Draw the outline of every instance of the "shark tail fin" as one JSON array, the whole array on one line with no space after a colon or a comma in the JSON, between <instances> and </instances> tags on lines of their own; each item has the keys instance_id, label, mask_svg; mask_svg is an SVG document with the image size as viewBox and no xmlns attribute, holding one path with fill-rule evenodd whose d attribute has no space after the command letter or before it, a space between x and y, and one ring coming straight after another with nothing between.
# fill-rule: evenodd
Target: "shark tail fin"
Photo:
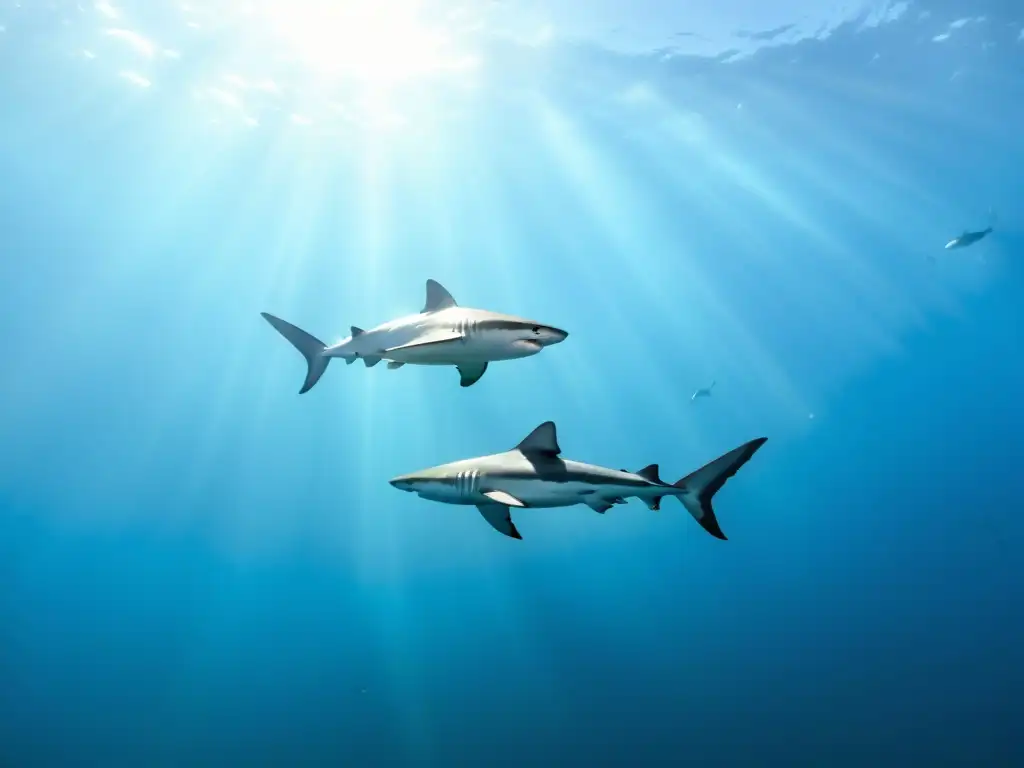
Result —
<instances>
[{"instance_id":1,"label":"shark tail fin","mask_svg":"<svg viewBox=\"0 0 1024 768\"><path fill-rule=\"evenodd\" d=\"M266 320L303 355L307 363L307 374L299 394L307 392L316 384L327 368L330 358L323 354L327 346L317 338L297 327L264 311L261 316Z\"/></svg>"},{"instance_id":2,"label":"shark tail fin","mask_svg":"<svg viewBox=\"0 0 1024 768\"><path fill-rule=\"evenodd\" d=\"M726 453L675 483L674 487L680 491L677 496L696 521L711 535L723 540L727 538L722 531L717 520L712 503L713 497L723 486L754 454L768 440L762 436Z\"/></svg>"}]
</instances>

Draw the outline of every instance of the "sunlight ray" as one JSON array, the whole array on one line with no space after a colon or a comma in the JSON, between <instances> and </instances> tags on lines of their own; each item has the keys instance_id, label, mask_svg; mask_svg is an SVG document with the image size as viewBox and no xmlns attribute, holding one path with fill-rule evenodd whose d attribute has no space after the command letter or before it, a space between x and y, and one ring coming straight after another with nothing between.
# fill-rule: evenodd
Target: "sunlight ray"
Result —
<instances>
[{"instance_id":1,"label":"sunlight ray","mask_svg":"<svg viewBox=\"0 0 1024 768\"><path fill-rule=\"evenodd\" d=\"M391 255L392 237L388 223L393 220L394 173L386 146L374 137L368 137L363 146L359 170L359 231L349 260L348 278L357 285L371 308L382 305L381 279L394 271ZM380 377L400 375L403 371L391 372L379 364L376 368L351 371L362 380L349 385L357 388L358 395L346 398L343 408L350 411L358 402L359 461L361 469L360 497L369 500L391 489L380 483L383 466L382 457L386 455L389 446L403 439L392 420L375 416L381 402L377 393L391 382L381 381ZM356 536L362 552L375 552L372 565L362 556L362 568L379 568L397 583L404 572L401 537L393 514L386 517L376 513L376 505L368 504L365 510L356 513ZM377 314L371 325L390 319ZM352 367L361 366L357 361Z\"/></svg>"},{"instance_id":2,"label":"sunlight ray","mask_svg":"<svg viewBox=\"0 0 1024 768\"><path fill-rule=\"evenodd\" d=\"M216 166L211 166L212 158L199 158L194 165L177 168L182 180L167 197L168 202L155 208L159 211L139 229L149 234L138 250L151 254L150 258L119 263L107 274L113 291L114 280L122 285L153 278L154 272L185 263L191 263L191 275L173 313L164 321L176 327L181 319L201 315L204 307L212 307L241 292L267 296L275 289L280 290L279 274L283 265L294 262L291 251L296 228L289 224L295 214L287 214L277 244L271 253L278 256L266 271L259 268L262 261L257 254L250 263L241 266L233 254L246 253L250 246L249 231L280 185L281 175L293 162L286 153L274 151L256 173L256 183L246 186L213 247L206 254L179 254L167 243L174 243L179 231L178 223L202 203L202 195L216 186L220 179ZM215 418L207 424L207 434L203 442L211 451L219 437L214 423L231 413L230 402L241 383L240 377L253 348L258 346L262 329L254 310L253 321L239 337L223 338L224 350L217 371L196 370L190 366L174 380L185 392L204 381L209 396L213 396ZM153 424L151 441L159 441L159 434L171 426L174 409L169 408L160 415L161 425ZM240 265L251 277L241 283L236 279ZM175 337L182 342L187 341L179 329ZM163 264L154 264L155 258L162 255ZM223 152L228 148L215 146L211 150ZM212 389L207 388L211 381L220 382ZM173 178L170 168L166 168L167 178ZM181 153L171 152L170 157L182 157ZM183 152L185 156L197 157L193 152ZM174 394L168 393L169 402L175 400Z\"/></svg>"},{"instance_id":3,"label":"sunlight ray","mask_svg":"<svg viewBox=\"0 0 1024 768\"><path fill-rule=\"evenodd\" d=\"M931 147L936 154L942 154L945 149L943 135L920 131L899 131L893 127L893 121L883 116L883 109L894 109L914 120L927 124L935 123L957 127L975 134L990 136L1000 143L1012 143L1016 135L1012 126L989 119L985 111L962 110L962 102L958 98L938 99L932 89L909 90L903 87L888 85L868 77L843 76L833 72L818 72L807 70L800 72L800 78L839 96L844 96L856 103L871 103L876 109L861 111L859 118L870 121L881 130L889 129L892 138L902 140L907 148L926 146ZM1011 81L1006 80L1007 88L1011 88Z\"/></svg>"},{"instance_id":4,"label":"sunlight ray","mask_svg":"<svg viewBox=\"0 0 1024 768\"><path fill-rule=\"evenodd\" d=\"M655 273L648 265L664 270L669 268L666 261L645 261L642 269L633 268L633 272L650 272L644 282L664 317L679 317L678 307L683 297L669 298L663 289L666 285L677 284L684 286L692 304L698 296L698 306L715 307L711 316L700 318L692 311L688 312L685 334L695 339L706 338L713 328L728 329L727 334L744 340L738 345L729 345L743 350L742 357L747 360L757 360L756 369L761 371L763 380L767 379L778 396L792 408L804 409L797 394L781 369L762 353L757 342L737 325L732 312L719 301L707 282L688 261L669 262L674 272L682 272L681 276L668 279ZM572 148L567 150L566 144L556 144L558 161L565 162L565 156L575 154L576 171L576 188L588 190L583 194L592 194L595 189L614 189L622 191L614 201L597 199L591 203L595 218L600 221L627 219L635 223L632 232L619 231L612 234L612 241L621 252L636 251L635 243L644 242L654 251L681 250L678 240L666 240L666 230L658 223L667 219L653 216L653 211L659 205L632 184L626 183L619 174L615 183L611 184L607 162L603 171L583 171L581 176L579 168L600 168L593 156L586 160L580 160L579 148L587 144L577 136L569 143ZM664 404L667 412L675 412L681 419L684 413L677 398L667 398ZM693 350L698 360L702 355L703 344L699 344ZM649 365L659 365L658 357L653 357ZM626 201L643 201L644 206ZM623 319L624 327L629 327L628 321Z\"/></svg>"},{"instance_id":5,"label":"sunlight ray","mask_svg":"<svg viewBox=\"0 0 1024 768\"><path fill-rule=\"evenodd\" d=\"M821 297L813 297L804 291L809 271L818 271L822 265L802 264L795 254L788 254L785 259L778 259L778 250L765 242L766 233L757 231L741 219L730 221L728 236L735 245L733 252L735 256L744 255L749 262L748 270L756 264L764 284L771 286L771 294L792 313L798 307L791 302L800 301L808 318L819 316L822 308ZM761 381L774 381L773 387L794 414L806 412L806 403L787 376L771 358L760 352L760 345L747 332L735 330L747 339L743 354L736 356L749 361L760 356ZM847 315L855 320L846 327L861 325L862 332L876 325L874 319L855 310L855 297L849 295L849 280L830 283L845 286L847 296L835 295L829 303L831 316L836 316L840 305L848 305ZM690 205L702 207L710 218L726 208L723 196L716 194L715 185L709 184L701 187L700 196L692 198ZM707 163L722 170L744 168L743 161L721 159L729 150L719 147L706 154L719 156L715 159L709 159ZM738 275L739 267L720 261L715 282L724 286L731 272ZM777 186L771 186L770 178L757 174L755 190L765 189L765 195L778 195ZM838 254L839 245L822 243L822 249L816 250L816 254ZM876 341L881 341L889 350L893 350L893 339L875 332ZM840 263L848 265L853 260L848 250L840 249L846 255ZM686 184L677 173L670 173L676 185ZM784 209L791 212L797 204L795 198ZM801 213L797 221L808 221ZM724 202L715 206L716 199ZM687 175L694 175L691 167ZM664 172L660 169L651 173Z\"/></svg>"},{"instance_id":6,"label":"sunlight ray","mask_svg":"<svg viewBox=\"0 0 1024 768\"><path fill-rule=\"evenodd\" d=\"M860 325L863 331L871 331L876 341L896 352L894 330L907 325L921 327L925 320L923 309L913 297L914 291L897 287L878 267L872 266L865 253L855 250L854 244L827 238L822 241L820 254L828 257L831 270L837 279L858 295L861 301L870 301L876 310L870 315L861 314L860 320L850 325ZM841 188L820 170L820 164L811 162L804 153L782 153L777 138L751 127L747 132L763 147L775 147L774 155L792 170L791 178L803 178L806 183L830 196L872 223L873 227L861 227L859 231L882 235L889 244L901 244L903 251L913 254L923 261L923 255L936 247L936 243L920 235L929 228L924 212L918 207L900 217L898 228L892 220L869 212L859 200L878 199L879 187L877 182L859 194L854 192L858 184L856 169L850 168L848 173L836 165L831 176L848 180ZM832 220L841 220L842 213L835 211L827 215ZM900 197L895 191L890 194L899 201ZM812 147L816 139L810 139Z\"/></svg>"},{"instance_id":7,"label":"sunlight ray","mask_svg":"<svg viewBox=\"0 0 1024 768\"><path fill-rule=\"evenodd\" d=\"M312 165L285 168L283 162L276 164L276 170L285 172L275 178L268 176L275 166L265 167L266 184L252 189L284 191L288 196L281 223L276 227L277 239L269 254L268 269L259 269L260 259L250 265L241 265L234 259L212 261L201 280L192 284L192 303L197 306L216 304L224 296L240 290L235 277L240 266L251 275L244 288L246 294L261 302L267 302L271 295L284 293L287 301L293 290L295 274L302 266L322 206L324 182L322 174ZM182 483L197 494L220 463L216 458L239 438L224 427L238 414L238 393L246 390L251 374L248 361L253 358L253 351L267 343L268 330L257 314L257 307L253 306L249 322L243 331L224 338L220 369L207 374L216 382L208 394L211 406L201 434L197 434L193 454L193 472ZM258 207L236 212L235 238L239 237L247 223L260 213ZM252 520L244 524L245 510L239 509L237 516L226 514L226 525L242 528L251 525ZM295 517L290 517L292 526L296 524Z\"/></svg>"}]
</instances>

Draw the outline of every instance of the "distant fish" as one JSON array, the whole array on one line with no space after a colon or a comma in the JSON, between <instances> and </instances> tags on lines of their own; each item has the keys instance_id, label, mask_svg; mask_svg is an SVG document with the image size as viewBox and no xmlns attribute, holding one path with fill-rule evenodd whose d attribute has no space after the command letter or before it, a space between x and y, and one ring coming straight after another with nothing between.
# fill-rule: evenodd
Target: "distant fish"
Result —
<instances>
[{"instance_id":1,"label":"distant fish","mask_svg":"<svg viewBox=\"0 0 1024 768\"><path fill-rule=\"evenodd\" d=\"M979 241L992 232L993 228L991 226L983 230L972 232L966 230L959 236L951 240L944 246L947 250L967 247Z\"/></svg>"},{"instance_id":2,"label":"distant fish","mask_svg":"<svg viewBox=\"0 0 1024 768\"><path fill-rule=\"evenodd\" d=\"M991 224L986 229L977 231L970 231L966 230L960 235L947 242L944 248L948 250L968 247L981 240L993 231L993 226L996 217L994 213L990 208L989 215Z\"/></svg>"},{"instance_id":3,"label":"distant fish","mask_svg":"<svg viewBox=\"0 0 1024 768\"><path fill-rule=\"evenodd\" d=\"M695 391L691 397L691 401L695 401L697 399L701 397L710 397L712 393L712 390L716 383L714 380L708 387L704 388L700 388Z\"/></svg>"}]
</instances>

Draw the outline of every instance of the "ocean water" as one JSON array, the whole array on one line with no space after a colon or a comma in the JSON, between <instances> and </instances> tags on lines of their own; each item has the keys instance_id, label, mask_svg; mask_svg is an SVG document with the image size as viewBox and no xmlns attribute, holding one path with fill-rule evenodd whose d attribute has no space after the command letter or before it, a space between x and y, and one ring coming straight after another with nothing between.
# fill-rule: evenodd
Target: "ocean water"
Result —
<instances>
[{"instance_id":1,"label":"ocean water","mask_svg":"<svg viewBox=\"0 0 1024 768\"><path fill-rule=\"evenodd\" d=\"M1020 189L1024 157L1024 10L1017 3L968 1L446 2L38 2L2 0L0 25L0 766L453 766L594 765L935 766L1024 764L1019 698L1024 687L1024 570L1021 566L1024 438L1024 238ZM391 476L507 448L551 418L566 456L616 468L658 463L669 482L755 436L769 441L714 499L728 542L711 538L671 499L656 514L635 500L599 516L585 506L515 512L521 542L498 535L471 508L432 503L388 486ZM420 308L428 277L442 282L461 304L525 316L569 330L568 340L526 360L497 363L470 389L448 368L332 365L314 390L298 396L304 362L258 315L268 310L329 341ZM944 251L948 239L995 221L995 232L969 249ZM714 396L690 402L692 391L715 380Z\"/></svg>"}]
</instances>

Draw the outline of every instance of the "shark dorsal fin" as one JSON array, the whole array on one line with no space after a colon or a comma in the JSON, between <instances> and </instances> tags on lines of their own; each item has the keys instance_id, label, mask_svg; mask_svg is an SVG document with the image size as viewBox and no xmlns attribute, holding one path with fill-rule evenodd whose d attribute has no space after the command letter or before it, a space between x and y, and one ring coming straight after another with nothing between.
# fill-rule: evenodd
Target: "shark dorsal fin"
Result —
<instances>
[{"instance_id":1,"label":"shark dorsal fin","mask_svg":"<svg viewBox=\"0 0 1024 768\"><path fill-rule=\"evenodd\" d=\"M647 466L642 469L638 470L635 474L653 483L662 483L659 474L659 465L655 463Z\"/></svg>"},{"instance_id":2,"label":"shark dorsal fin","mask_svg":"<svg viewBox=\"0 0 1024 768\"><path fill-rule=\"evenodd\" d=\"M429 313L443 310L458 306L456 302L449 292L439 283L432 279L428 279L426 283L426 298L422 313Z\"/></svg>"},{"instance_id":3,"label":"shark dorsal fin","mask_svg":"<svg viewBox=\"0 0 1024 768\"><path fill-rule=\"evenodd\" d=\"M530 454L552 456L558 456L561 452L557 439L556 428L554 422L548 421L543 423L536 428L516 446L516 449L525 454Z\"/></svg>"},{"instance_id":4,"label":"shark dorsal fin","mask_svg":"<svg viewBox=\"0 0 1024 768\"><path fill-rule=\"evenodd\" d=\"M351 326L350 331L353 338L357 337L365 332L364 329L360 328L356 326Z\"/></svg>"}]
</instances>

